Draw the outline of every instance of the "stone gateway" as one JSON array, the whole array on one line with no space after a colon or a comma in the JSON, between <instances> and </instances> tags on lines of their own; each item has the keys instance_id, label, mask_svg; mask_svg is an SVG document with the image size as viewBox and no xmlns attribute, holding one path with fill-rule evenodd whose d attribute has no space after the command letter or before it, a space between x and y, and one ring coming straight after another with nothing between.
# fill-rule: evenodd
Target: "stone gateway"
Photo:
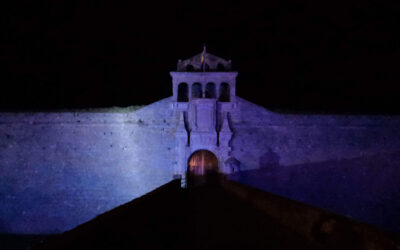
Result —
<instances>
[{"instance_id":1,"label":"stone gateway","mask_svg":"<svg viewBox=\"0 0 400 250\"><path fill-rule=\"evenodd\" d=\"M170 73L172 78L172 96L143 107L114 110L84 110L67 112L33 113L0 113L0 231L4 233L16 233L35 234L61 232L72 228L104 212L142 195L176 178L181 178L182 186L186 186L192 177L211 171L218 171L237 181L350 216L379 225L389 221L399 225L385 208L389 205L400 207L398 189L399 169L397 165L400 148L400 118L396 116L326 115L285 114L272 112L241 98L236 95L236 79L238 72L232 71L232 62L204 51L191 58L178 61L177 70ZM356 204L348 201L356 201L367 209L363 210ZM375 219L368 219L372 213Z\"/></svg>"}]
</instances>

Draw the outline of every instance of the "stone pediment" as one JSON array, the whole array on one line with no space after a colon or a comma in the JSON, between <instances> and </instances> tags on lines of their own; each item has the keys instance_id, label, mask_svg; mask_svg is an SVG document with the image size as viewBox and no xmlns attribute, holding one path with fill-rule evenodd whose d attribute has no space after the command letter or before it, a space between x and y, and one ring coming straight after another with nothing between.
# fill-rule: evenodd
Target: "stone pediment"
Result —
<instances>
[{"instance_id":1,"label":"stone pediment","mask_svg":"<svg viewBox=\"0 0 400 250\"><path fill-rule=\"evenodd\" d=\"M231 69L231 62L230 60L226 60L217 56L214 55L207 52L204 52L204 61L202 64L202 58L203 52L185 60L179 60L177 70L180 71L195 71L193 72L200 71L230 71ZM203 63L204 65L204 70L203 67Z\"/></svg>"}]
</instances>

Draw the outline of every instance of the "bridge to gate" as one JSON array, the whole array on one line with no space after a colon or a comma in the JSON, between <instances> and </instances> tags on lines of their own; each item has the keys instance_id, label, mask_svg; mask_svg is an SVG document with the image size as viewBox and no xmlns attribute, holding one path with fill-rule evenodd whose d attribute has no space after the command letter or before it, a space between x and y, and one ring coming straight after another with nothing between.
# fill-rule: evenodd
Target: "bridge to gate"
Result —
<instances>
[{"instance_id":1,"label":"bridge to gate","mask_svg":"<svg viewBox=\"0 0 400 250\"><path fill-rule=\"evenodd\" d=\"M274 195L231 181L225 180L223 175L187 189L180 187L180 180L175 180L159 188L148 194L101 215L96 218L42 244L33 249L194 249L313 249L392 250L399 249L399 240L398 236L326 211L321 210L298 202Z\"/></svg>"}]
</instances>

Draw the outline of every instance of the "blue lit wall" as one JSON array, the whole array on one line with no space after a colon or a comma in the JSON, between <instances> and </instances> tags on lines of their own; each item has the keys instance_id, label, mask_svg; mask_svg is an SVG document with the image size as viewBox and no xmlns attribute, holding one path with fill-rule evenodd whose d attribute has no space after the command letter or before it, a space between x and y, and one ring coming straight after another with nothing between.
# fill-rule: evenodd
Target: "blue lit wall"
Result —
<instances>
[{"instance_id":1,"label":"blue lit wall","mask_svg":"<svg viewBox=\"0 0 400 250\"><path fill-rule=\"evenodd\" d=\"M179 113L174 112L170 97L135 111L97 112L33 113L0 113L0 231L16 233L49 233L67 230L110 209L133 199L171 180L177 163L177 145L175 139L175 132L179 123ZM269 191L335 211L368 222L393 228L388 221L399 206L399 180L400 117L370 116L294 115L273 113L238 97L236 108L229 117L234 134L231 142L232 154L240 163L241 172L230 177L242 182Z\"/></svg>"},{"instance_id":2,"label":"blue lit wall","mask_svg":"<svg viewBox=\"0 0 400 250\"><path fill-rule=\"evenodd\" d=\"M329 115L294 115L273 113L241 99L239 107L240 111L232 116L233 126L236 130L235 136L232 142L233 154L241 163L242 172L234 174L230 178L261 189L338 213L375 225L388 230L400 232L400 181L400 116L351 116Z\"/></svg>"},{"instance_id":3,"label":"blue lit wall","mask_svg":"<svg viewBox=\"0 0 400 250\"><path fill-rule=\"evenodd\" d=\"M38 113L0 114L0 228L1 232L22 233L48 233L65 231L110 209L136 198L171 180L173 175L171 168L173 159L174 139L168 128L175 126L171 122L172 115L154 103L135 112L119 113Z\"/></svg>"},{"instance_id":4,"label":"blue lit wall","mask_svg":"<svg viewBox=\"0 0 400 250\"><path fill-rule=\"evenodd\" d=\"M400 151L390 153L383 153L370 156L351 159L340 159L286 166L268 165L261 169L241 172L231 175L230 178L239 182L276 194L295 200L310 204L323 209L347 216L354 219L371 224L390 231L400 232L400 190L399 186L400 172L399 164L400 160Z\"/></svg>"}]
</instances>

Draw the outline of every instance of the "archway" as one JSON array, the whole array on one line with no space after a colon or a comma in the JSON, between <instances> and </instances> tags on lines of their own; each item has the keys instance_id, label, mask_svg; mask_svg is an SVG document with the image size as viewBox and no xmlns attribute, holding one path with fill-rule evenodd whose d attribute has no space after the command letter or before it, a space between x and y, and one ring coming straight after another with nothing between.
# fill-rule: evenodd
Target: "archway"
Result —
<instances>
[{"instance_id":1,"label":"archway","mask_svg":"<svg viewBox=\"0 0 400 250\"><path fill-rule=\"evenodd\" d=\"M190 64L189 63L186 67L186 71L191 72L195 71L194 70L194 66Z\"/></svg>"},{"instance_id":2,"label":"archway","mask_svg":"<svg viewBox=\"0 0 400 250\"><path fill-rule=\"evenodd\" d=\"M178 85L178 94L177 101L180 102L188 102L188 84L183 82Z\"/></svg>"},{"instance_id":3,"label":"archway","mask_svg":"<svg viewBox=\"0 0 400 250\"><path fill-rule=\"evenodd\" d=\"M219 100L221 102L230 102L230 85L228 83L222 82L224 83L221 83L220 87L220 91Z\"/></svg>"},{"instance_id":4,"label":"archway","mask_svg":"<svg viewBox=\"0 0 400 250\"><path fill-rule=\"evenodd\" d=\"M199 83L197 82L192 85L192 98L202 98L202 85Z\"/></svg>"},{"instance_id":5,"label":"archway","mask_svg":"<svg viewBox=\"0 0 400 250\"><path fill-rule=\"evenodd\" d=\"M223 64L222 63L218 63L217 66L217 71L225 71L225 68Z\"/></svg>"},{"instance_id":6,"label":"archway","mask_svg":"<svg viewBox=\"0 0 400 250\"><path fill-rule=\"evenodd\" d=\"M188 161L187 178L187 184L190 188L190 186L196 186L204 184L213 180L217 178L218 174L218 160L216 156L211 152L207 150L201 150L194 152L191 156Z\"/></svg>"},{"instance_id":7,"label":"archway","mask_svg":"<svg viewBox=\"0 0 400 250\"><path fill-rule=\"evenodd\" d=\"M216 98L216 88L214 83L212 82L208 82L210 83L207 83L205 90L205 98Z\"/></svg>"}]
</instances>

